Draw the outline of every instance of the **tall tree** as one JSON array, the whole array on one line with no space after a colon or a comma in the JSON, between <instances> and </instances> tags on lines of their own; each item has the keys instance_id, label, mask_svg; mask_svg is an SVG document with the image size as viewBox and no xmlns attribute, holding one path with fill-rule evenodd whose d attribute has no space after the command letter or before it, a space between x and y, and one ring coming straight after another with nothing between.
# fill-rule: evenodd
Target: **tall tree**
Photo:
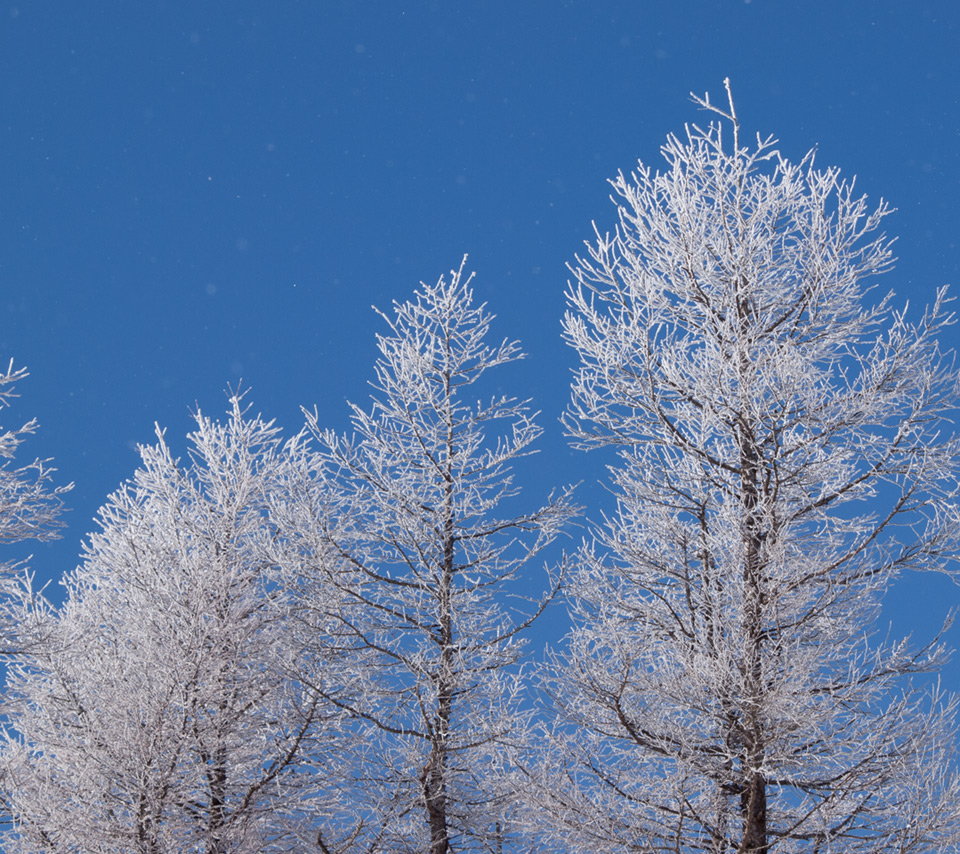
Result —
<instances>
[{"instance_id":1,"label":"tall tree","mask_svg":"<svg viewBox=\"0 0 960 854\"><path fill-rule=\"evenodd\" d=\"M364 820L377 829L368 850L438 854L508 850L513 793L507 784L504 750L523 725L516 672L522 645L520 636L557 591L558 577L548 578L542 598L529 600L528 563L556 536L573 512L566 491L534 511L516 515L511 465L529 452L540 433L524 403L503 395L477 403L490 371L523 357L517 342L487 343L491 314L475 303L464 266L417 292L414 300L395 305L389 333L377 337L380 351L371 409L353 406L354 439L319 430L315 413L308 422L321 444L330 483L326 491L342 494L349 508L332 542L348 567L337 580L347 597L344 621L362 661L363 689L348 708L362 723L357 828Z\"/></svg>"},{"instance_id":2,"label":"tall tree","mask_svg":"<svg viewBox=\"0 0 960 854\"><path fill-rule=\"evenodd\" d=\"M160 431L158 445L141 448L142 469L101 508L100 532L91 536L81 566L66 578L67 601L59 611L46 613L52 641L13 663L8 680L13 708L2 768L15 823L3 840L5 852L67 851L217 854L297 850L300 837L324 810L325 782L319 767L306 768L301 760L313 738L336 750L341 715L296 677L303 670L316 674L322 664L305 653L298 622L291 615L291 598L280 584L277 551L281 537L269 519L268 501L309 458L298 440L283 444L273 423L247 417L236 395L226 424L198 415L188 463L176 460ZM23 610L35 614L40 604L27 602Z\"/></svg>"},{"instance_id":3,"label":"tall tree","mask_svg":"<svg viewBox=\"0 0 960 854\"><path fill-rule=\"evenodd\" d=\"M614 480L620 507L583 553L572 584L576 625L554 683L560 709L575 729L552 760L567 782L546 794L560 827L583 851L770 852L927 852L956 850L960 807L953 702L913 687L910 675L936 670L944 655L937 639L922 648L872 638L883 594L905 569L952 571L958 543L957 478L960 446L946 424L958 401L957 373L936 338L951 321L943 292L916 323L872 291L874 277L891 267L890 243L878 229L889 211L884 203L872 209L834 169L816 169L812 152L797 165L781 157L770 138L743 145L732 99L724 110L698 98L720 121L666 140L662 173L643 166L614 180L620 224L612 235L601 234L574 266L564 334L582 357L566 422L579 446L619 448Z\"/></svg>"}]
</instances>

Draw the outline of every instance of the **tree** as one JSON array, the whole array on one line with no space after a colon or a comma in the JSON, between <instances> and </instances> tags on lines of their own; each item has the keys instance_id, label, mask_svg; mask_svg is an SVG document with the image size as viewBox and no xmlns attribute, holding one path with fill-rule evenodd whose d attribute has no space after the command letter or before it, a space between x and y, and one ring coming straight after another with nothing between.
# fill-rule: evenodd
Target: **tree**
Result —
<instances>
[{"instance_id":1,"label":"tree","mask_svg":"<svg viewBox=\"0 0 960 854\"><path fill-rule=\"evenodd\" d=\"M508 787L504 755L511 739L523 728L524 716L516 700L520 685L515 666L521 657L521 635L555 594L560 579L552 577L541 600L527 602L515 582L530 583L521 572L558 533L573 511L566 491L535 511L511 515L516 490L509 466L529 452L540 433L524 403L499 394L485 404L466 398L487 380L487 372L523 357L517 343L486 344L491 317L483 305L476 306L463 263L450 277L418 291L414 300L396 306L388 334L380 336L372 408L352 407L354 439L321 430L315 412L308 419L326 464L325 494L340 494L344 505L338 530L329 539L346 566L334 580L344 593L343 625L359 656L362 690L350 701L327 697L345 705L362 726L354 765L358 773L357 816L347 827L373 829L365 850L400 852L500 851L509 841L508 821L515 793Z\"/></svg>"},{"instance_id":2,"label":"tree","mask_svg":"<svg viewBox=\"0 0 960 854\"><path fill-rule=\"evenodd\" d=\"M37 420L33 419L18 428L5 430L0 429L0 455L5 461L0 468L0 542L10 543L30 539L45 540L55 536L63 524L58 520L62 509L61 495L71 489L71 485L51 488L51 480L54 469L50 468L48 460L36 459L25 466L11 470L10 464L24 440L37 430ZM14 385L28 376L26 368L14 369L12 359L6 371L0 375L0 410L9 407L16 394Z\"/></svg>"},{"instance_id":3,"label":"tree","mask_svg":"<svg viewBox=\"0 0 960 854\"><path fill-rule=\"evenodd\" d=\"M0 426L0 458L4 459L0 467L0 543L12 543L32 539L43 541L57 537L62 526L59 517L63 508L62 495L72 488L72 484L55 488L51 484L54 469L50 467L50 461L38 459L24 466L12 468L11 464L24 440L36 431L38 425L34 418L19 427L5 430ZM0 565L0 586L4 595L19 598L25 590L29 593L31 578L21 573L22 564L9 562ZM24 627L9 619L3 619L2 652L7 655L15 654L31 642ZM5 372L0 374L0 410L7 408L16 396L15 385L28 376L26 368L15 369L12 359Z\"/></svg>"},{"instance_id":4,"label":"tree","mask_svg":"<svg viewBox=\"0 0 960 854\"><path fill-rule=\"evenodd\" d=\"M797 165L781 157L770 138L742 146L732 97L724 110L697 99L721 121L666 140L663 173L644 166L613 181L620 224L573 263L565 336L582 358L566 423L578 446L618 448L613 478L619 507L583 553L572 583L575 625L553 685L559 709L572 729L551 761L564 780L545 796L559 822L558 834L591 851L762 852L925 852L957 850L960 790L955 760L954 701L912 685L911 675L935 671L946 654L937 637L920 647L872 638L882 596L905 569L952 572L958 543L957 480L958 442L946 425L959 397L956 371L936 339L952 321L944 291L916 323L872 292L873 278L891 267L890 242L878 231L889 207L871 208L834 169L817 170L812 152Z\"/></svg>"},{"instance_id":5,"label":"tree","mask_svg":"<svg viewBox=\"0 0 960 854\"><path fill-rule=\"evenodd\" d=\"M6 852L56 851L231 854L294 850L324 809L325 783L321 768L304 765L308 745L316 758L314 738L336 751L341 716L297 678L302 670L317 675L323 665L302 641L299 622L291 616L292 598L279 582L278 555L284 551L283 539L269 519L269 499L310 460L299 438L283 444L273 423L246 416L239 396L233 396L229 420L223 425L197 414L190 458L185 465L176 460L159 429L157 446L141 448L142 468L100 510L100 532L91 536L80 567L66 578L67 600L60 611L46 613L52 641L13 663L8 680L14 711L3 761L14 825L3 841ZM23 610L34 613L43 603L26 602Z\"/></svg>"}]
</instances>

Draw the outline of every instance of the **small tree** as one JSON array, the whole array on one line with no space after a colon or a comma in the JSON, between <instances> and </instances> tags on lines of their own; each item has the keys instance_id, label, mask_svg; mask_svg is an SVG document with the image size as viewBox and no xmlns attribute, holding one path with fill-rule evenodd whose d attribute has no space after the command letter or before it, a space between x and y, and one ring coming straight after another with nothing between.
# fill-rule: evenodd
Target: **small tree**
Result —
<instances>
[{"instance_id":1,"label":"small tree","mask_svg":"<svg viewBox=\"0 0 960 854\"><path fill-rule=\"evenodd\" d=\"M0 468L0 542L8 543L31 539L45 540L55 536L63 524L58 520L62 509L61 495L71 489L71 485L53 488L50 483L53 469L49 467L49 460L37 459L27 465L14 469L9 466L24 440L37 430L37 420L33 419L18 428L4 430L0 427L0 456L5 461ZM14 369L12 359L6 371L0 375L0 410L7 408L16 396L15 384L28 376L26 368Z\"/></svg>"},{"instance_id":2,"label":"small tree","mask_svg":"<svg viewBox=\"0 0 960 854\"><path fill-rule=\"evenodd\" d=\"M574 266L564 333L582 358L566 423L578 446L613 445L621 454L614 476L619 508L583 553L573 582L575 627L555 678L559 709L576 730L553 759L566 780L546 795L560 827L586 851L769 852L927 852L955 850L960 810L953 703L913 688L909 675L936 670L944 655L938 640L914 650L904 642L869 642L884 592L905 569L949 571L958 545L957 482L958 441L947 433L946 416L958 403L957 374L935 339L951 321L943 293L916 324L891 307L891 299L867 297L874 277L891 266L890 242L878 230L887 205L871 209L833 169L817 170L812 152L797 166L781 157L771 138L743 147L733 103L723 110L696 98L722 121L666 140L662 174L644 166L613 181L620 223L613 235L600 235Z\"/></svg>"},{"instance_id":3,"label":"small tree","mask_svg":"<svg viewBox=\"0 0 960 854\"><path fill-rule=\"evenodd\" d=\"M323 809L326 783L315 767L307 770L301 760L314 737L336 751L340 713L323 706L317 693L296 679L300 671L318 672L319 662L307 658L288 592L278 583L277 554L281 538L269 519L268 500L308 459L298 441L282 445L276 428L262 419L245 417L239 398L234 396L229 420L221 425L198 414L190 460L184 465L174 458L160 431L157 446L141 448L143 465L130 483L114 494L100 512L101 532L90 537L82 565L66 578L67 600L61 610L46 614L52 641L13 663L9 678L12 731L3 759L14 825L3 839L5 852L60 851L225 854L290 850ZM36 614L37 604L26 602L23 611Z\"/></svg>"},{"instance_id":4,"label":"small tree","mask_svg":"<svg viewBox=\"0 0 960 854\"><path fill-rule=\"evenodd\" d=\"M554 537L573 513L566 492L533 512L500 515L516 494L510 464L528 453L540 433L524 404L502 394L483 404L466 397L487 379L488 371L523 357L517 343L486 344L491 315L476 305L463 265L449 277L421 289L414 300L396 306L388 335L378 336L381 357L376 366L375 395L370 411L353 405L354 440L320 430L314 413L308 424L321 443L330 481L325 493L338 492L349 507L331 541L348 567L335 581L347 596L342 620L359 654L362 691L346 705L363 726L355 761L359 787L356 828L366 823L377 830L366 843L367 850L398 852L501 851L509 841L508 819L514 798L504 766L504 751L525 723L516 699L519 687L515 667L521 655L521 635L555 594L559 580L553 577L539 602L520 595L514 581L529 589L529 580L520 573Z\"/></svg>"},{"instance_id":5,"label":"small tree","mask_svg":"<svg viewBox=\"0 0 960 854\"><path fill-rule=\"evenodd\" d=\"M36 459L27 465L13 468L11 464L24 440L37 430L37 421L33 419L19 427L6 430L0 427L0 496L0 543L12 543L33 539L44 541L57 537L62 526L59 518L63 507L61 496L72 488L72 484L55 488L51 484L53 470L49 460ZM3 636L0 640L0 653L8 655L17 653L35 641L28 626L20 625L9 613L4 613L0 625ZM20 563L0 563L0 593L20 599L25 590L29 596L30 577L17 572L23 568ZM15 369L12 359L5 372L0 374L0 411L7 408L16 397L15 384L29 376L25 368Z\"/></svg>"}]
</instances>

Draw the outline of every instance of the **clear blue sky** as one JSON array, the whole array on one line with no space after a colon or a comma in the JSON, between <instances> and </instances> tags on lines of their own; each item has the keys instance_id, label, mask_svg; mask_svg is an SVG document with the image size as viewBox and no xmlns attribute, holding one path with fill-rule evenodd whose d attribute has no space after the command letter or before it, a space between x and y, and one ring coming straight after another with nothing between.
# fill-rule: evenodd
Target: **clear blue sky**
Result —
<instances>
[{"instance_id":1,"label":"clear blue sky","mask_svg":"<svg viewBox=\"0 0 960 854\"><path fill-rule=\"evenodd\" d=\"M37 415L43 427L26 452L55 458L63 480L76 481L64 541L33 548L37 573L53 579L72 567L98 506L137 467L136 443L150 441L157 421L180 450L194 405L211 414L225 409L224 388L243 379L257 408L293 432L301 427L300 405L317 406L327 425L347 429L345 400L364 401L380 323L369 307L406 299L420 279L434 280L469 252L479 294L499 317L495 334L520 338L531 358L503 378L505 390L534 398L547 431L540 455L521 473L531 502L540 500L552 484L585 480L584 500L592 501L607 458L570 452L556 421L566 403L573 356L559 340L566 266L597 224L614 223L606 179L640 159L655 162L665 134L706 118L688 100L690 90L722 95L722 79L730 76L745 132L773 133L793 159L818 145L821 165L838 165L863 191L900 209L887 227L899 236L897 269L881 282L919 307L944 283L957 283L960 180L960 3L857 0L622 0L401 2L397 0L225 1L8 2L0 5L0 358L30 367L11 421ZM926 637L960 593L941 579L919 578L897 589L896 629ZM952 665L947 687L960 690L960 666Z\"/></svg>"}]
</instances>

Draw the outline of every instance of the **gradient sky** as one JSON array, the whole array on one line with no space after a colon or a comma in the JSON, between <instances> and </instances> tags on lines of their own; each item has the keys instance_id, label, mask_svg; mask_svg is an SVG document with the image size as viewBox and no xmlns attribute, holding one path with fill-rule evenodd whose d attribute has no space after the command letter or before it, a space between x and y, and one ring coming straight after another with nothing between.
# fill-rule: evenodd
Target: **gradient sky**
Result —
<instances>
[{"instance_id":1,"label":"gradient sky","mask_svg":"<svg viewBox=\"0 0 960 854\"><path fill-rule=\"evenodd\" d=\"M520 475L530 503L540 501L552 485L583 480L582 499L596 508L605 498L595 485L611 457L570 452L559 425L575 355L559 339L568 263L591 235L591 222L614 224L607 179L643 159L656 165L664 135L709 119L688 100L690 90L721 98L729 75L745 134L774 134L794 160L816 145L818 162L857 176L859 190L899 208L886 227L899 237L897 269L880 282L919 308L945 283L957 283L960 174L960 3L845 0L620 0L421 2L370 0L159 2L155 0L38 1L0 4L0 357L30 368L6 423L37 416L42 426L25 453L54 457L63 481L74 480L65 538L57 544L30 547L39 576L54 579L72 568L97 509L137 465L136 443L151 442L156 421L180 451L196 405L211 415L225 410L224 388L242 381L256 407L293 433L303 424L299 406L317 407L328 426L347 429L346 400L365 401L382 323L369 308L406 300L420 280L433 281L469 252L478 295L499 316L493 334L520 338L530 359L502 374L504 390L533 398L547 435ZM917 577L897 586L893 631L927 638L960 595L944 578ZM948 669L945 687L960 691L960 664Z\"/></svg>"}]
</instances>

